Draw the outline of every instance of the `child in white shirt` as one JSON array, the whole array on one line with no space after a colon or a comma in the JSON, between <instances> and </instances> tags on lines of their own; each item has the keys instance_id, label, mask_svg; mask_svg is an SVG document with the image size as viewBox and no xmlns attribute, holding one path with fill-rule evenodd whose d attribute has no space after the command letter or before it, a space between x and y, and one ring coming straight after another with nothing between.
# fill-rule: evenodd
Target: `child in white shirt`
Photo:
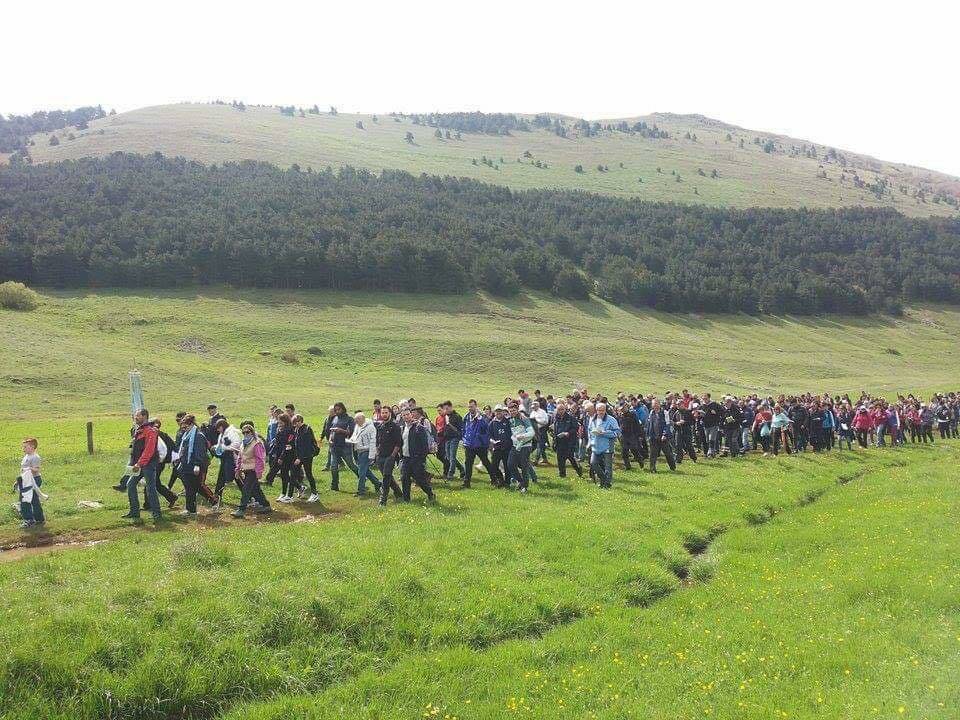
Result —
<instances>
[{"instance_id":1,"label":"child in white shirt","mask_svg":"<svg viewBox=\"0 0 960 720\"><path fill-rule=\"evenodd\" d=\"M29 528L46 523L41 503L41 494L40 488L42 484L41 471L41 459L37 452L38 442L36 438L26 438L22 444L24 455L21 462L20 473L14 487L19 495L21 516L23 521L20 527Z\"/></svg>"}]
</instances>

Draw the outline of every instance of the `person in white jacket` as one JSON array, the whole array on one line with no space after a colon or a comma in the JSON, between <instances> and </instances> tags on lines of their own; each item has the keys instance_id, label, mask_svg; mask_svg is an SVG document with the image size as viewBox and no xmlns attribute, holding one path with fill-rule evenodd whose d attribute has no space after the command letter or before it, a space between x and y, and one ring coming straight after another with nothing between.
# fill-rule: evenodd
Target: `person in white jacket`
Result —
<instances>
[{"instance_id":1,"label":"person in white jacket","mask_svg":"<svg viewBox=\"0 0 960 720\"><path fill-rule=\"evenodd\" d=\"M539 402L535 400L531 404L530 419L534 425L536 435L534 440L535 444L535 451L534 464L547 463L546 449L547 447L547 431L550 421L549 415Z\"/></svg>"},{"instance_id":2,"label":"person in white jacket","mask_svg":"<svg viewBox=\"0 0 960 720\"><path fill-rule=\"evenodd\" d=\"M235 481L242 492L242 484L237 480L236 475L237 460L243 440L243 436L239 430L225 419L221 419L215 424L219 435L213 449L214 454L220 458L220 465L214 494L218 500L213 510L219 510L222 499L223 490L228 482Z\"/></svg>"},{"instance_id":3,"label":"person in white jacket","mask_svg":"<svg viewBox=\"0 0 960 720\"><path fill-rule=\"evenodd\" d=\"M381 483L370 468L375 463L376 455L376 424L372 421L368 421L363 412L357 412L354 417L354 430L347 442L352 444L357 455L358 483L357 496L362 497L366 495L366 479L370 479L374 486L378 496L381 489Z\"/></svg>"}]
</instances>

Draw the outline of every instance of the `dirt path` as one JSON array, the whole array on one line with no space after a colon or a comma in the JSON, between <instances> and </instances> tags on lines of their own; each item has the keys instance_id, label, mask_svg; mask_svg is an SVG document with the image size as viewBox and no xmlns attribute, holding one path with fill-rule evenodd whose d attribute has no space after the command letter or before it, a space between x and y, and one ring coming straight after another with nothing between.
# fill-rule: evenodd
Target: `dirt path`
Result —
<instances>
[{"instance_id":1,"label":"dirt path","mask_svg":"<svg viewBox=\"0 0 960 720\"><path fill-rule=\"evenodd\" d=\"M197 527L212 530L241 526L249 527L264 524L280 524L321 521L341 516L344 511L319 508L314 512L297 512L296 506L288 506L268 514L249 513L245 519L232 518L229 513L202 512L195 518L176 516L165 516L159 525L155 525L148 519L141 525L129 525L111 528L58 532L36 531L25 531L22 537L15 541L0 545L0 563L14 561L64 550L92 547L128 536L138 531L153 532L176 532Z\"/></svg>"}]
</instances>

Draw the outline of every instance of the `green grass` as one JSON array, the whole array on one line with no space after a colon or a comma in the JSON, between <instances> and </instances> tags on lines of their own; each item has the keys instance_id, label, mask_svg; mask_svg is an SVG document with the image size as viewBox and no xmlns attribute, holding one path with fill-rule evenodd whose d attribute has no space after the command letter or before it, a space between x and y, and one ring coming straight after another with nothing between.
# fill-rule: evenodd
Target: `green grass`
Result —
<instances>
[{"instance_id":1,"label":"green grass","mask_svg":"<svg viewBox=\"0 0 960 720\"><path fill-rule=\"evenodd\" d=\"M624 718L954 718L960 701L960 619L956 599L960 576L955 528L960 493L954 478L960 444L684 464L678 473L618 472L611 492L545 468L528 496L491 489L480 474L472 490L440 484L439 504L386 507L324 489L319 506L281 507L271 521L203 518L132 529L119 519L125 499L110 489L126 458L126 369L135 364L142 370L148 403L162 416L217 400L232 418L261 416L268 403L296 401L316 427L333 398L367 407L374 396L496 400L519 385L563 392L576 381L607 390L721 389L946 389L955 386L952 356L960 316L953 310L914 307L901 319L694 317L632 311L597 302L572 304L533 294L502 303L479 296L443 298L331 293L261 294L224 291L161 294L44 292L41 308L30 313L0 312L0 462L13 476L21 436L39 435L48 501L48 536L21 534L10 511L0 512L0 543L101 539L102 544L20 557L0 554L0 644L0 718L287 718L291 717ZM96 422L97 454L87 457L82 426L89 417ZM207 349L200 355L175 349L187 337ZM80 509L78 500L103 500L102 509Z\"/></svg>"},{"instance_id":2,"label":"green grass","mask_svg":"<svg viewBox=\"0 0 960 720\"><path fill-rule=\"evenodd\" d=\"M819 159L789 156L791 146L801 147L805 141L734 127L698 116L659 114L642 118L671 132L670 140L651 140L616 132L594 137L559 137L548 131L519 132L508 138L463 133L461 141L434 138L434 129L384 115L374 124L371 115L326 114L289 118L274 108L249 107L245 113L220 105L179 104L144 108L95 121L85 131L63 130L60 145L51 148L46 135L36 136L30 155L39 163L120 151L180 155L207 163L247 159L263 160L285 167L297 162L302 168L351 165L379 172L385 168L442 175L467 176L520 189L537 188L581 189L606 194L633 196L648 200L728 206L825 207L887 205L911 215L957 215L957 211L946 204L931 202L935 189L956 193L960 183L955 177L847 152L847 167L823 159L827 147L818 144ZM881 199L853 184L854 172L867 184L884 177L892 190ZM753 138L775 138L787 152L765 153ZM928 199L923 203L912 197L918 187L926 188ZM407 130L415 135L414 145L404 141ZM480 163L484 156L494 161L495 169ZM534 167L535 160L547 164L547 169ZM697 141L684 139L687 132L697 136ZM598 172L597 165L606 165L610 171ZM677 183L672 171L679 173L682 182ZM715 168L721 177L709 177ZM364 130L354 127L362 119ZM582 164L584 173L573 170Z\"/></svg>"}]
</instances>

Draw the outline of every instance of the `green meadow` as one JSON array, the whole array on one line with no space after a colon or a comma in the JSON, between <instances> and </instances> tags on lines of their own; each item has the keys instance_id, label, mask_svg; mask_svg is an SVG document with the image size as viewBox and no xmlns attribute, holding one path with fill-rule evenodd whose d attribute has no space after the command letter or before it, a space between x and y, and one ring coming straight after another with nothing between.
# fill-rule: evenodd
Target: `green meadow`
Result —
<instances>
[{"instance_id":1,"label":"green meadow","mask_svg":"<svg viewBox=\"0 0 960 720\"><path fill-rule=\"evenodd\" d=\"M492 489L481 472L470 490L439 482L437 505L389 503L386 508L328 489L328 476L319 472L321 503L280 506L269 519L205 515L130 528L121 519L126 499L111 489L126 459L127 370L140 369L150 411L164 418L217 401L230 418L262 421L268 404L294 401L316 428L333 400L344 400L351 410L413 394L426 405L443 399L496 401L519 387L562 393L577 383L606 391L664 392L668 389L925 392L956 388L957 310L930 306L909 308L903 317L817 318L670 315L530 294L504 301L478 295L448 297L330 293L272 293L214 289L202 292L43 291L42 307L30 313L0 312L0 462L13 479L23 435L40 437L49 520L44 531L21 532L11 511L0 515L0 643L0 718L626 718L956 718L960 707L960 545L955 530L960 504L956 475L960 443L681 464L678 473L617 470L611 492L543 467L528 496ZM96 453L87 456L83 426L94 421ZM6 548L61 543L37 551Z\"/></svg>"},{"instance_id":2,"label":"green meadow","mask_svg":"<svg viewBox=\"0 0 960 720\"><path fill-rule=\"evenodd\" d=\"M156 152L211 163L255 159L286 167L296 163L304 169L350 165L380 173L384 169L472 178L517 189L544 188L573 189L656 201L741 207L804 207L889 206L911 216L958 215L955 208L933 199L939 189L955 195L958 179L939 173L841 150L843 161L827 157L828 147L818 143L816 159L798 152L812 142L738 127L700 116L659 113L626 121L644 120L670 132L669 139L651 139L615 131L584 138L573 132L562 138L547 130L518 131L507 137L462 133L460 140L435 137L435 128L415 124L408 118L341 113L287 117L273 107L249 107L242 113L227 105L182 104L143 108L93 121L82 131L70 128L58 132L59 145L50 146L48 134L36 135L30 152L34 162L52 162L121 151L145 154ZM890 189L879 199L865 187L881 179ZM769 139L778 145L776 152L765 153L761 145ZM405 140L407 131L414 135L413 143ZM922 187L925 198L914 197ZM575 119L566 118L571 131Z\"/></svg>"}]
</instances>

